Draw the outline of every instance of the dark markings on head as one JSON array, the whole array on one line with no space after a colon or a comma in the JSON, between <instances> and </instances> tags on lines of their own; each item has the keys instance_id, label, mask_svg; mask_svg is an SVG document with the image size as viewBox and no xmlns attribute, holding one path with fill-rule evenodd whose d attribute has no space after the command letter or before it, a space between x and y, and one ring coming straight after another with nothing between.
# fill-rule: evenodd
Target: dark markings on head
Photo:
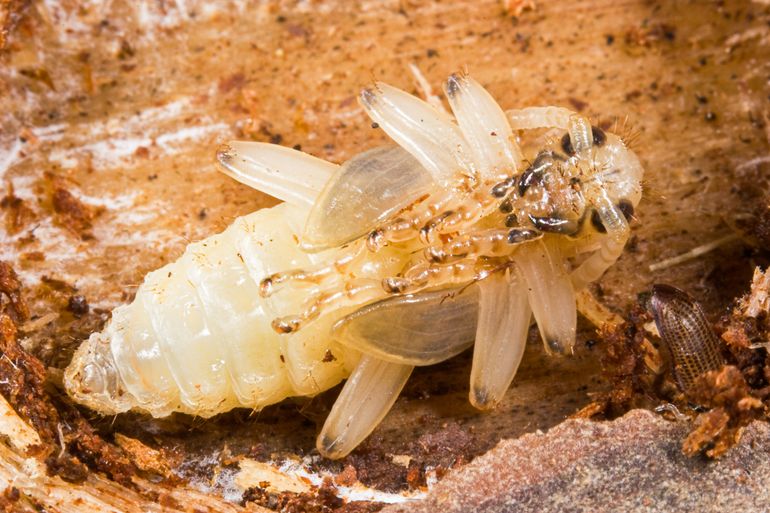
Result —
<instances>
[{"instance_id":1,"label":"dark markings on head","mask_svg":"<svg viewBox=\"0 0 770 513\"><path fill-rule=\"evenodd\" d=\"M512 199L508 198L502 202L499 207L499 211L502 213L507 214L513 211L513 205L511 200Z\"/></svg>"},{"instance_id":2,"label":"dark markings on head","mask_svg":"<svg viewBox=\"0 0 770 513\"><path fill-rule=\"evenodd\" d=\"M561 140L561 147L564 152L569 156L575 155L575 151L572 144L569 133L565 133Z\"/></svg>"},{"instance_id":3,"label":"dark markings on head","mask_svg":"<svg viewBox=\"0 0 770 513\"><path fill-rule=\"evenodd\" d=\"M520 178L518 188L519 196L523 196L530 187L536 184L541 185L542 183L544 174L554 165L554 161L556 157L553 152L547 151L540 152L535 160L522 174Z\"/></svg>"},{"instance_id":4,"label":"dark markings on head","mask_svg":"<svg viewBox=\"0 0 770 513\"><path fill-rule=\"evenodd\" d=\"M505 226L508 227L513 227L518 225L518 219L516 215L517 214L508 214L510 215L506 216L505 222Z\"/></svg>"},{"instance_id":5,"label":"dark markings on head","mask_svg":"<svg viewBox=\"0 0 770 513\"><path fill-rule=\"evenodd\" d=\"M529 215L529 219L538 230L551 233L565 234L570 235L576 233L579 228L579 223L575 220L566 219L554 216L547 216L541 217Z\"/></svg>"},{"instance_id":6,"label":"dark markings on head","mask_svg":"<svg viewBox=\"0 0 770 513\"><path fill-rule=\"evenodd\" d=\"M505 180L500 182L494 186L491 190L491 195L497 198L501 198L505 196L510 188L514 186L516 182L516 177L510 177Z\"/></svg>"}]
</instances>

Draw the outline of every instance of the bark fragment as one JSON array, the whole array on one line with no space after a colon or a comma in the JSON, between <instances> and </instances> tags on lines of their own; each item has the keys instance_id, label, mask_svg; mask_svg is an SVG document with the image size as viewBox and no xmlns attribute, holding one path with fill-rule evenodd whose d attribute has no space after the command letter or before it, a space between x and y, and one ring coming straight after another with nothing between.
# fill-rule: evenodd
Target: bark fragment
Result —
<instances>
[{"instance_id":1,"label":"bark fragment","mask_svg":"<svg viewBox=\"0 0 770 513\"><path fill-rule=\"evenodd\" d=\"M603 378L610 383L610 389L602 393L591 403L572 416L576 418L613 418L623 414L632 408L647 405L651 399L658 395L654 388L656 377L646 362L659 360L656 349L646 340L649 334L643 326L653 318L641 305L635 305L624 322L617 324L606 324L598 331L603 343L601 361Z\"/></svg>"},{"instance_id":2,"label":"bark fragment","mask_svg":"<svg viewBox=\"0 0 770 513\"><path fill-rule=\"evenodd\" d=\"M28 0L0 0L0 50L4 50L8 45L10 35L22 17L25 10L32 3Z\"/></svg>"},{"instance_id":3,"label":"bark fragment","mask_svg":"<svg viewBox=\"0 0 770 513\"><path fill-rule=\"evenodd\" d=\"M28 306L23 297L21 291L22 285L14 269L7 263L0 261L0 310L10 317L17 323L23 322L29 319L30 312ZM6 300L3 305L2 295Z\"/></svg>"},{"instance_id":4,"label":"bark fragment","mask_svg":"<svg viewBox=\"0 0 770 513\"><path fill-rule=\"evenodd\" d=\"M711 410L697 416L693 430L684 441L682 447L685 454L691 456L703 451L708 457L717 458L721 456L739 441L744 427L756 419L763 418L765 411L763 403L752 395L751 391L739 369L733 366L726 366L718 371L711 371L703 375L687 393L694 402Z\"/></svg>"}]
</instances>

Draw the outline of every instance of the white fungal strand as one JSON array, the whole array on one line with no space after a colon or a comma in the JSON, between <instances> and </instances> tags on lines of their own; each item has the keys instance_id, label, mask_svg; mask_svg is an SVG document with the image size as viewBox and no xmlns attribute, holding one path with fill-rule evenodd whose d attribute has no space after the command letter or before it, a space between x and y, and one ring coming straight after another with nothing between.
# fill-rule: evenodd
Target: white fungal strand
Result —
<instances>
[{"instance_id":1,"label":"white fungal strand","mask_svg":"<svg viewBox=\"0 0 770 513\"><path fill-rule=\"evenodd\" d=\"M455 117L394 87L379 83L361 93L360 102L369 116L398 144L362 152L340 166L288 149L262 143L230 142L217 153L225 174L287 202L237 219L225 232L190 245L179 260L147 275L132 304L118 307L106 327L83 344L65 373L65 386L74 399L106 415L137 408L159 417L177 411L207 417L239 406L258 409L293 395L312 395L332 387L353 372L319 435L317 446L322 456L344 457L374 429L391 407L414 366L430 365L451 357L475 343L469 398L476 407L489 410L501 401L520 363L532 316L549 353L570 354L576 342L576 292L598 278L620 257L630 232L629 221L641 196L642 165L618 137L590 124L586 117L560 107L534 107L504 112L481 85L466 75L451 75L444 87ZM533 129L548 129L547 138L531 136Z\"/></svg>"}]
</instances>

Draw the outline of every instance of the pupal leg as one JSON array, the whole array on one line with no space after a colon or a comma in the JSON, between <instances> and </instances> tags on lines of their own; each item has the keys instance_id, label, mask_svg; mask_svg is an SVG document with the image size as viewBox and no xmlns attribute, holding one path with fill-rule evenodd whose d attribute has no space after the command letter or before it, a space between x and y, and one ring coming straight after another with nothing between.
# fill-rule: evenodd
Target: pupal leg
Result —
<instances>
[{"instance_id":1,"label":"pupal leg","mask_svg":"<svg viewBox=\"0 0 770 513\"><path fill-rule=\"evenodd\" d=\"M364 254L364 244L358 244L357 246L353 246L350 251L346 251L342 256L330 263L326 262L318 266L299 269L292 269L271 274L261 280L259 285L260 295L266 298L281 290L288 284L294 281L308 283L321 284L328 279L336 275L344 275L350 266L359 261Z\"/></svg>"},{"instance_id":2,"label":"pupal leg","mask_svg":"<svg viewBox=\"0 0 770 513\"><path fill-rule=\"evenodd\" d=\"M390 294L399 294L416 292L429 286L436 286L467 283L477 278L479 270L475 259L464 259L447 265L440 265L432 264L423 260L410 264L401 276L395 276L384 278L381 283L383 290Z\"/></svg>"},{"instance_id":3,"label":"pupal leg","mask_svg":"<svg viewBox=\"0 0 770 513\"><path fill-rule=\"evenodd\" d=\"M420 240L426 244L433 244L439 239L438 235L459 231L471 226L498 208L498 200L484 191L476 191L457 202L452 194L439 196L437 201L423 209L410 215L402 215L371 233L367 244L370 250L376 251L388 242L399 242L410 239L414 236L415 232L419 232Z\"/></svg>"},{"instance_id":4,"label":"pupal leg","mask_svg":"<svg viewBox=\"0 0 770 513\"><path fill-rule=\"evenodd\" d=\"M387 362L368 355L363 355L356 368L345 384L330 413L317 439L317 448L324 457L335 459L342 458L348 454L376 428L393 405L411 373L414 367L409 365Z\"/></svg>"},{"instance_id":5,"label":"pupal leg","mask_svg":"<svg viewBox=\"0 0 770 513\"><path fill-rule=\"evenodd\" d=\"M331 412L318 438L317 447L324 456L336 459L347 454L376 427L394 403L415 365L431 365L455 356L470 346L475 333L479 299L477 285L471 284L459 288L439 290L421 294L396 296L368 305L345 317L336 323L332 331L333 337L341 343L364 353L356 369L346 383Z\"/></svg>"},{"instance_id":6,"label":"pupal leg","mask_svg":"<svg viewBox=\"0 0 770 513\"><path fill-rule=\"evenodd\" d=\"M592 188L590 198L607 233L598 250L589 256L572 274L572 282L575 290L580 290L590 283L600 278L608 268L616 262L622 253L631 232L623 212L611 200L603 189L599 186Z\"/></svg>"},{"instance_id":7,"label":"pupal leg","mask_svg":"<svg viewBox=\"0 0 770 513\"><path fill-rule=\"evenodd\" d=\"M572 353L575 344L577 316L574 290L565 266L565 260L560 251L557 240L552 236L521 245L514 253L513 258L521 271L527 285L529 301L536 320L547 351L560 354Z\"/></svg>"},{"instance_id":8,"label":"pupal leg","mask_svg":"<svg viewBox=\"0 0 770 513\"><path fill-rule=\"evenodd\" d=\"M430 286L435 286L466 283L470 281L486 278L491 270L478 264L480 257L509 256L512 247L541 237L542 233L535 230L520 228L515 228L508 230L489 230L466 236L456 238L443 245L432 246L425 249L422 259L410 262L398 276L388 277L382 280L383 289L390 293L398 294L417 291Z\"/></svg>"},{"instance_id":9,"label":"pupal leg","mask_svg":"<svg viewBox=\"0 0 770 513\"><path fill-rule=\"evenodd\" d=\"M420 229L420 238L423 243L428 244L434 243L439 239L438 235L462 231L467 227L472 226L484 217L497 210L498 202L494 197L482 191L478 191L459 202L448 206L448 209L426 220Z\"/></svg>"},{"instance_id":10,"label":"pupal leg","mask_svg":"<svg viewBox=\"0 0 770 513\"><path fill-rule=\"evenodd\" d=\"M484 410L494 408L502 399L513 379L523 356L530 324L531 312L528 300L526 283L517 268L513 267L504 274L496 273L478 283L480 294L479 311L470 383L469 401L477 408Z\"/></svg>"},{"instance_id":11,"label":"pupal leg","mask_svg":"<svg viewBox=\"0 0 770 513\"><path fill-rule=\"evenodd\" d=\"M271 326L277 333L292 333L302 328L305 324L318 318L322 313L344 307L363 303L384 297L386 293L378 280L360 278L347 281L340 287L334 287L330 290L323 290L310 297L305 303L303 311L299 314L280 317L273 319Z\"/></svg>"},{"instance_id":12,"label":"pupal leg","mask_svg":"<svg viewBox=\"0 0 770 513\"><path fill-rule=\"evenodd\" d=\"M432 201L419 204L416 209L402 213L392 220L370 233L367 239L367 247L371 252L376 252L389 243L397 243L412 239L417 232L432 218L440 212L445 211L454 199L453 191L438 192L431 196Z\"/></svg>"},{"instance_id":13,"label":"pupal leg","mask_svg":"<svg viewBox=\"0 0 770 513\"><path fill-rule=\"evenodd\" d=\"M457 237L443 244L428 247L424 251L425 259L432 263L445 263L460 259L476 258L482 256L489 257L506 256L510 254L512 246L524 243L542 237L542 232L525 228L515 228L511 229L492 229Z\"/></svg>"}]
</instances>

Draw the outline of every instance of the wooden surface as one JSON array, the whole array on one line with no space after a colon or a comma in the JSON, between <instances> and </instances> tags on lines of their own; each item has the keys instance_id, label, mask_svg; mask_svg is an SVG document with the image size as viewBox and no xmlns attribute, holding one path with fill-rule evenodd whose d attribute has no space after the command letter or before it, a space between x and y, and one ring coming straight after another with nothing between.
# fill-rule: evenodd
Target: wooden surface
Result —
<instances>
[{"instance_id":1,"label":"wooden surface","mask_svg":"<svg viewBox=\"0 0 770 513\"><path fill-rule=\"evenodd\" d=\"M748 286L752 269L764 256L738 239L686 263L651 273L649 265L731 234L734 214L747 206L730 187L770 168L768 7L761 2L649 1L542 1L516 18L505 15L499 1L361 2L92 2L80 8L65 0L33 3L0 61L0 172L27 208L20 226L13 225L6 207L0 258L12 264L22 279L37 323L29 326L25 344L49 366L63 368L76 345L105 319L105 311L129 299L144 274L179 255L187 243L220 231L237 216L276 202L217 173L212 158L218 143L235 137L277 142L338 162L385 140L384 132L373 129L354 99L358 91L375 79L417 92L408 64L416 64L437 93L447 75L465 67L508 109L534 105L565 105L628 137L646 169L645 195L637 211L630 248L593 290L607 306L622 313L655 283L665 282L684 288L704 303L713 317ZM502 439L553 426L591 400L589 394L603 389L590 327L584 325L574 359L546 359L533 332L521 371L499 410L482 415L467 405L468 355L417 373L372 441L382 453L410 454L413 439L454 426L467 435L467 456L478 455ZM203 423L190 419L158 421L132 416L96 421L104 432L121 431L179 454L181 475L206 475L218 494L228 483L214 479L215 462L225 448L234 454L259 444L262 456L311 453L316 430L335 392L304 404L286 403L253 416L238 412ZM64 188L83 202L93 217L87 230L54 207L56 188ZM79 320L64 308L72 294L85 296L92 311Z\"/></svg>"}]
</instances>

